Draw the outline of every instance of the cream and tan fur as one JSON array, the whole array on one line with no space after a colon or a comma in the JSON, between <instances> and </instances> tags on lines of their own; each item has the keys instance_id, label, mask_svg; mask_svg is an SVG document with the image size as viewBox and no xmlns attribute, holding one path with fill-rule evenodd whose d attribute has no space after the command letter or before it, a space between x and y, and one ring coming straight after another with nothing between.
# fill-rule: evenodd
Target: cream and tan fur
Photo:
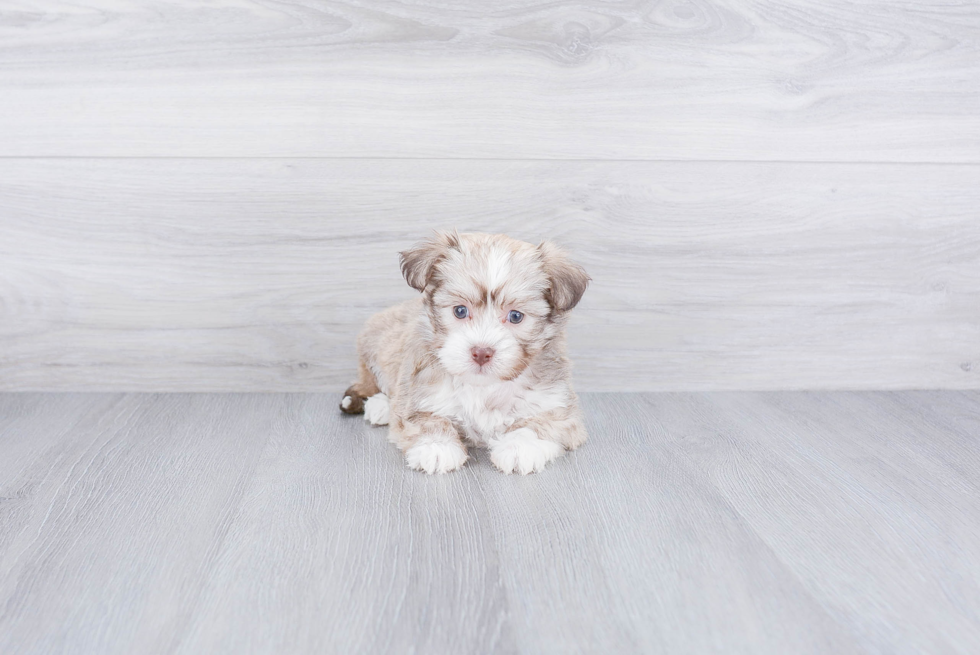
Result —
<instances>
[{"instance_id":1,"label":"cream and tan fur","mask_svg":"<svg viewBox=\"0 0 980 655\"><path fill-rule=\"evenodd\" d=\"M487 446L495 466L505 473L539 471L554 458L581 445L588 438L570 379L570 366L565 354L564 330L569 311L578 303L590 280L584 269L570 262L562 250L547 241L537 246L501 235L441 233L401 254L401 269L407 282L423 294L371 317L358 338L359 378L345 393L340 409L349 414L363 413L373 425L389 425L389 439L402 450L410 467L430 473L444 473L461 467L468 458L467 446Z\"/></svg>"}]
</instances>

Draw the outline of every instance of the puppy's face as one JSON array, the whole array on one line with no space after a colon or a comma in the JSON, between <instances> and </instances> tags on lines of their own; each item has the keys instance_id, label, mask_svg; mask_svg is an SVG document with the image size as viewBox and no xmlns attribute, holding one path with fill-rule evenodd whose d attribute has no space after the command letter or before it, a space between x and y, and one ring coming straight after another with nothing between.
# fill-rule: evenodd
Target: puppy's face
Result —
<instances>
[{"instance_id":1,"label":"puppy's face","mask_svg":"<svg viewBox=\"0 0 980 655\"><path fill-rule=\"evenodd\" d=\"M522 373L529 363L562 329L565 315L575 306L586 289L589 279L584 270L568 261L563 252L548 242L536 246L501 235L438 233L436 238L402 254L402 270L409 284L424 293L425 304L432 329L435 353L444 368L451 374L475 383L514 379Z\"/></svg>"}]
</instances>

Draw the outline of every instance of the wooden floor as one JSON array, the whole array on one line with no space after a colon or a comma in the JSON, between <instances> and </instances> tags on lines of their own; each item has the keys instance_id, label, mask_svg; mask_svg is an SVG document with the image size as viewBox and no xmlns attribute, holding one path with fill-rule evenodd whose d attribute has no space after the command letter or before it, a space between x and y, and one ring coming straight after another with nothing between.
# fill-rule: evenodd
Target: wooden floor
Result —
<instances>
[{"instance_id":1,"label":"wooden floor","mask_svg":"<svg viewBox=\"0 0 980 655\"><path fill-rule=\"evenodd\" d=\"M434 478L407 470L382 430L337 412L335 395L303 394L210 395L5 394L0 402L0 653L568 653L811 653L977 653L980 644L980 392L925 392L587 394L582 397L593 439L583 448L529 478L496 473L482 451L461 472Z\"/></svg>"}]
</instances>

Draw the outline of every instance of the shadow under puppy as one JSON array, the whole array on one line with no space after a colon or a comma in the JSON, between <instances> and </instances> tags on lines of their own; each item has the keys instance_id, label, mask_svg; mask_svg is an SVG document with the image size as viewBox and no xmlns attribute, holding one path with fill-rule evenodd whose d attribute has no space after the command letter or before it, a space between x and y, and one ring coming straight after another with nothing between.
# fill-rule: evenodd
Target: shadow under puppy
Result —
<instances>
[{"instance_id":1,"label":"shadow under puppy","mask_svg":"<svg viewBox=\"0 0 980 655\"><path fill-rule=\"evenodd\" d=\"M549 241L536 246L501 235L442 233L400 254L403 277L423 295L372 316L358 337L359 379L346 391L340 407L345 413L362 414L373 425L389 425L389 440L402 450L410 467L430 473L444 473L461 467L467 459L467 444L489 447L492 463L504 473L541 471L547 462L585 442L587 435L570 378L570 366L566 357L564 330L569 311L579 302L591 278Z\"/></svg>"}]
</instances>

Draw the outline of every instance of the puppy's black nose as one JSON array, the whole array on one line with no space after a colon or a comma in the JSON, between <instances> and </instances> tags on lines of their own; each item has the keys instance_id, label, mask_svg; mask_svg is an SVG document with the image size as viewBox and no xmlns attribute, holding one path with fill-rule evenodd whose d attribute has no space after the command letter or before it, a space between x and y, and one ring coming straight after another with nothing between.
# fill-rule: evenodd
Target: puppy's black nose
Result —
<instances>
[{"instance_id":1,"label":"puppy's black nose","mask_svg":"<svg viewBox=\"0 0 980 655\"><path fill-rule=\"evenodd\" d=\"M492 348L480 347L475 347L471 349L471 354L474 361L480 366L487 364L492 358L495 352Z\"/></svg>"}]
</instances>

